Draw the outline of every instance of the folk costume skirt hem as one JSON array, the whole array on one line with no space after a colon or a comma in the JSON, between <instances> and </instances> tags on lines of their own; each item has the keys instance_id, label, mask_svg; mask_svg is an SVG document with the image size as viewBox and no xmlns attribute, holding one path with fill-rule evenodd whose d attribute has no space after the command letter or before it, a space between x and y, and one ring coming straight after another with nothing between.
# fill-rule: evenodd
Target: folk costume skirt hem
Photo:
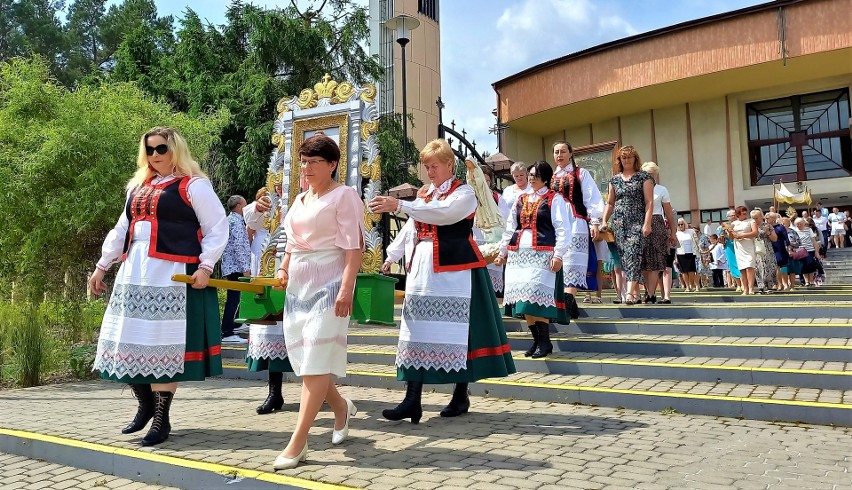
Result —
<instances>
[{"instance_id":1,"label":"folk costume skirt hem","mask_svg":"<svg viewBox=\"0 0 852 490\"><path fill-rule=\"evenodd\" d=\"M510 305L511 309L511 316L518 318L522 318L527 315L545 318L557 323L565 325L570 324L570 318L567 312L565 291L563 285L563 273L561 269L556 273L554 292L555 300L555 306L545 306L534 302L520 301Z\"/></svg>"},{"instance_id":2,"label":"folk costume skirt hem","mask_svg":"<svg viewBox=\"0 0 852 490\"><path fill-rule=\"evenodd\" d=\"M466 367L457 371L447 371L443 369L405 367L401 366L397 368L397 379L403 381L418 381L427 384L468 383L487 378L504 377L516 371L494 291L486 268L476 268L471 270L471 294Z\"/></svg>"},{"instance_id":3,"label":"folk costume skirt hem","mask_svg":"<svg viewBox=\"0 0 852 490\"><path fill-rule=\"evenodd\" d=\"M175 375L158 377L151 375L119 376L101 371L100 378L124 383L135 384L168 383L190 381L202 381L209 377L222 375L219 304L216 288L196 289L187 284L186 289L186 348L184 356L184 371ZM186 273L191 276L198 268L197 264L186 264Z\"/></svg>"}]
</instances>

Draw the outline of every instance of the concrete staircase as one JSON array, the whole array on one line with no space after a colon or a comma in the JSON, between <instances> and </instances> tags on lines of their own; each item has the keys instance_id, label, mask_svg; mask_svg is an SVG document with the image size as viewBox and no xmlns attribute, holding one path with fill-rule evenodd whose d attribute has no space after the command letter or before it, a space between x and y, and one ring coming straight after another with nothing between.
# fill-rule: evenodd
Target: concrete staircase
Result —
<instances>
[{"instance_id":1,"label":"concrete staircase","mask_svg":"<svg viewBox=\"0 0 852 490\"><path fill-rule=\"evenodd\" d=\"M826 285L852 285L852 248L837 249L833 248L828 250L827 256L823 261L823 266L826 276Z\"/></svg>"},{"instance_id":2,"label":"concrete staircase","mask_svg":"<svg viewBox=\"0 0 852 490\"><path fill-rule=\"evenodd\" d=\"M718 290L674 294L673 305L619 307L611 304L584 305L580 320L567 325L551 325L556 353L539 361L522 356L532 339L522 322L504 317L518 373L506 378L485 380L471 385L472 394L508 398L748 418L852 426L852 300L852 286L841 285L811 289L800 288L790 294L742 297L732 291ZM398 329L353 324L349 329L348 374L342 384L403 390L403 383L396 380L394 363ZM265 379L266 373L249 373L242 362L244 347L224 347L226 377ZM436 390L449 393L451 386L437 385ZM402 394L389 396L389 404L397 402ZM398 322L401 305L397 305L396 317Z\"/></svg>"}]
</instances>

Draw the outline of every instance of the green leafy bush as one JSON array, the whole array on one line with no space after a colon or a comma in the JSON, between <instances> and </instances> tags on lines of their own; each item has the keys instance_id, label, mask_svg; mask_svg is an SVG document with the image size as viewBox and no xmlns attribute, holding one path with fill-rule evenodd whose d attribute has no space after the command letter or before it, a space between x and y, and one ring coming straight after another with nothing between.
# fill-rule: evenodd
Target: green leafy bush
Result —
<instances>
[{"instance_id":1,"label":"green leafy bush","mask_svg":"<svg viewBox=\"0 0 852 490\"><path fill-rule=\"evenodd\" d=\"M76 344L71 347L70 351L69 366L72 374L75 378L82 379L89 379L97 376L92 372L97 346L94 342L87 344Z\"/></svg>"}]
</instances>

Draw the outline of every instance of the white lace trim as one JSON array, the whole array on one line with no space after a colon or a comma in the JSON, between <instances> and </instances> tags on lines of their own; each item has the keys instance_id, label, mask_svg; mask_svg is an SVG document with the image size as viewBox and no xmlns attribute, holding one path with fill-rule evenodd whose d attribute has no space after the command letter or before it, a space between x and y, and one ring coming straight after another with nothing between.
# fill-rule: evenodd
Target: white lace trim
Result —
<instances>
[{"instance_id":1,"label":"white lace trim","mask_svg":"<svg viewBox=\"0 0 852 490\"><path fill-rule=\"evenodd\" d=\"M98 348L93 368L95 370L119 377L152 376L157 378L166 377L171 377L184 372L184 362L185 344L157 345L152 346L135 344L122 343L101 339L98 344Z\"/></svg>"},{"instance_id":2,"label":"white lace trim","mask_svg":"<svg viewBox=\"0 0 852 490\"><path fill-rule=\"evenodd\" d=\"M247 352L247 356L256 359L280 359L282 360L287 358L287 350L284 335L252 334L249 338L249 342Z\"/></svg>"},{"instance_id":3,"label":"white lace trim","mask_svg":"<svg viewBox=\"0 0 852 490\"><path fill-rule=\"evenodd\" d=\"M398 351L396 359L396 367L422 369L442 369L448 372L466 370L467 354L467 345L412 342L400 340L398 346Z\"/></svg>"}]
</instances>

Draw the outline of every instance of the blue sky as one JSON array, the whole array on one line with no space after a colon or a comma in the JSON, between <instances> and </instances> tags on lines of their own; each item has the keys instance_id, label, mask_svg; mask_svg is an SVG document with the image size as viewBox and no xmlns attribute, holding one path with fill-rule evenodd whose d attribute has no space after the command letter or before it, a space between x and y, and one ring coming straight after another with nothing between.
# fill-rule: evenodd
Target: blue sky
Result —
<instances>
[{"instance_id":1,"label":"blue sky","mask_svg":"<svg viewBox=\"0 0 852 490\"><path fill-rule=\"evenodd\" d=\"M480 150L496 150L496 137L487 133L487 128L495 123L491 112L496 106L496 98L491 83L539 63L609 41L682 22L765 2L750 0L454 0L442 0L440 6L442 69L442 97L446 105L444 117L446 122L453 119L475 139ZM172 15L179 20L186 7L192 8L203 18L216 25L224 23L224 12L231 0L156 0L160 15ZM289 0L278 1L258 0L250 3L271 8L289 4ZM298 5L306 7L310 0L299 0ZM357 0L365 6L368 0Z\"/></svg>"}]
</instances>

